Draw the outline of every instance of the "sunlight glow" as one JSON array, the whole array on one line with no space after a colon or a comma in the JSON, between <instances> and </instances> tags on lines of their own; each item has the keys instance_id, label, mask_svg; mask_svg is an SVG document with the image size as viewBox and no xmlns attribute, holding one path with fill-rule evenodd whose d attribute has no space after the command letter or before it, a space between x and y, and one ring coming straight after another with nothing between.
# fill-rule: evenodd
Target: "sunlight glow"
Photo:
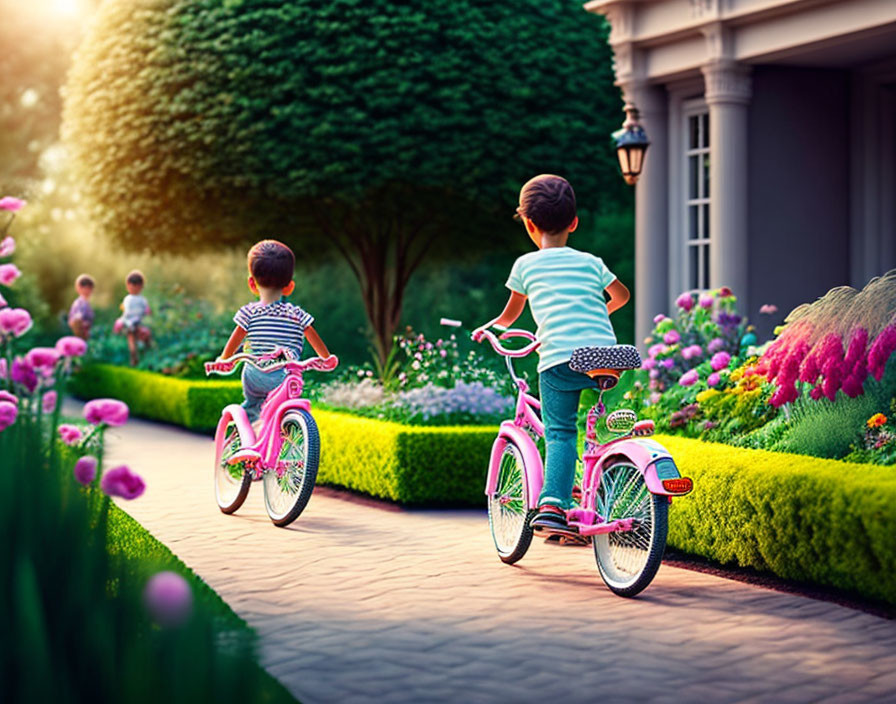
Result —
<instances>
[{"instance_id":1,"label":"sunlight glow","mask_svg":"<svg viewBox=\"0 0 896 704\"><path fill-rule=\"evenodd\" d=\"M53 11L57 14L70 17L78 15L81 11L81 0L52 0Z\"/></svg>"}]
</instances>

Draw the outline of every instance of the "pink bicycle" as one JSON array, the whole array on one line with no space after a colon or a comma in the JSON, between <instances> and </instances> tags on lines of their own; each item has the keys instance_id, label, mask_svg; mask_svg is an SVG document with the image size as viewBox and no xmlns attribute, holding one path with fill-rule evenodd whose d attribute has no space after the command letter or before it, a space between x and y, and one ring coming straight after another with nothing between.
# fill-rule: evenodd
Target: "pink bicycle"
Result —
<instances>
[{"instance_id":1,"label":"pink bicycle","mask_svg":"<svg viewBox=\"0 0 896 704\"><path fill-rule=\"evenodd\" d=\"M317 357L302 361L285 361L262 364L277 358L276 354L257 357L247 354L237 354L227 359L205 363L206 374L231 374L242 361L266 372L285 368L287 376L279 386L268 394L260 412L260 426L257 431L249 421L245 410L240 404L231 404L224 408L216 430L214 476L216 500L221 511L229 515L239 509L245 500L252 481L260 478L263 482L265 506L269 516L275 525L283 527L295 520L305 508L311 496L318 471L320 444L318 429L310 411L310 401L302 398L303 382L302 374L305 370L332 371L339 364L335 355L323 360Z\"/></svg>"},{"instance_id":2,"label":"pink bicycle","mask_svg":"<svg viewBox=\"0 0 896 704\"><path fill-rule=\"evenodd\" d=\"M682 478L671 456L659 443L647 437L654 432L653 420L638 421L635 412L624 408L610 413L605 422L608 430L621 436L604 443L597 441L596 423L603 410L600 398L589 412L586 425L586 438L579 505L567 511L567 522L585 536L591 536L598 570L606 585L618 596L634 597L651 583L660 565L666 545L668 506L673 497L688 494L694 486L689 478ZM544 479L544 466L536 441L545 435L540 415L540 402L529 393L528 383L514 372L513 359L527 356L539 346L535 336L525 330L506 330L500 339L520 337L529 340L529 344L518 350L504 348L490 330L482 333L497 353L505 357L510 375L518 390L514 420L503 421L492 449L486 484L490 528L499 558L510 565L525 556L534 534L529 522L535 514ZM635 347L624 345L576 349L569 367L592 377L601 393L617 385L621 371L640 367L640 355Z\"/></svg>"}]
</instances>

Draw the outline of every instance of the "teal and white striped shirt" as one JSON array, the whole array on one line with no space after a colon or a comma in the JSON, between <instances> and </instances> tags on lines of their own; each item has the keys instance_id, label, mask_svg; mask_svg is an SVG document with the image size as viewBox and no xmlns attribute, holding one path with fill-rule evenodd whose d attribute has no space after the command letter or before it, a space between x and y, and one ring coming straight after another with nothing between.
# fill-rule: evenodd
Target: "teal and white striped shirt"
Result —
<instances>
[{"instance_id":1,"label":"teal and white striped shirt","mask_svg":"<svg viewBox=\"0 0 896 704\"><path fill-rule=\"evenodd\" d=\"M538 369L539 373L554 366L568 362L575 348L585 346L606 346L616 344L616 338L610 321L603 292L616 278L599 257L567 247L552 247L525 254L517 259L512 268L506 286L513 291L527 296L533 317L537 325L536 335L541 342Z\"/></svg>"}]
</instances>

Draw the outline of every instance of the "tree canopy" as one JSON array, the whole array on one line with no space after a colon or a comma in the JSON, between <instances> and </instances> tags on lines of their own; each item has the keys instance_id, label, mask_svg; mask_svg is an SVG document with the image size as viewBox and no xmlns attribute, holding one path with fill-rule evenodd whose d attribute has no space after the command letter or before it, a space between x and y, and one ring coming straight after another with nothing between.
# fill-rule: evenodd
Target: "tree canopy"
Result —
<instances>
[{"instance_id":1,"label":"tree canopy","mask_svg":"<svg viewBox=\"0 0 896 704\"><path fill-rule=\"evenodd\" d=\"M595 210L616 198L628 202L608 137L622 119L603 19L584 12L578 2L451 0L107 0L77 56L67 90L65 126L81 186L98 225L130 248L173 251L249 242L262 236L275 236L296 246L299 257L330 248L342 253L357 275L367 298L380 296L381 319L368 309L375 331L397 324L404 284L422 258L440 250L454 256L519 233L509 222L521 184L538 172L560 173L573 183L581 206Z\"/></svg>"}]
</instances>

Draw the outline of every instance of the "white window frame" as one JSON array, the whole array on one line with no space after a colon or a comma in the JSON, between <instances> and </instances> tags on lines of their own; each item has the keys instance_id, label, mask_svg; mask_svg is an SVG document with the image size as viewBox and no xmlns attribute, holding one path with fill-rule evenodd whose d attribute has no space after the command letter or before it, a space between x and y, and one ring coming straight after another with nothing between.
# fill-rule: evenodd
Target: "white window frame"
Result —
<instances>
[{"instance_id":1,"label":"white window frame","mask_svg":"<svg viewBox=\"0 0 896 704\"><path fill-rule=\"evenodd\" d=\"M709 110L703 98L683 102L682 116L681 149L678 161L681 171L681 192L679 197L683 205L683 217L681 223L681 236L679 246L681 250L681 277L684 290L704 291L709 289L711 273L709 260L712 243L712 233L709 229L709 211L711 207L711 194L703 191L709 189L709 173L704 174L704 158L708 161L711 151L709 140ZM700 132L706 131L704 142L705 146L690 148L690 119L706 115L706 122L698 121ZM690 159L697 156L697 182L698 192L695 197L691 197L690 188ZM697 219L697 238L691 239L691 209L696 207ZM691 271L691 251L693 247L697 249L697 272Z\"/></svg>"}]
</instances>

